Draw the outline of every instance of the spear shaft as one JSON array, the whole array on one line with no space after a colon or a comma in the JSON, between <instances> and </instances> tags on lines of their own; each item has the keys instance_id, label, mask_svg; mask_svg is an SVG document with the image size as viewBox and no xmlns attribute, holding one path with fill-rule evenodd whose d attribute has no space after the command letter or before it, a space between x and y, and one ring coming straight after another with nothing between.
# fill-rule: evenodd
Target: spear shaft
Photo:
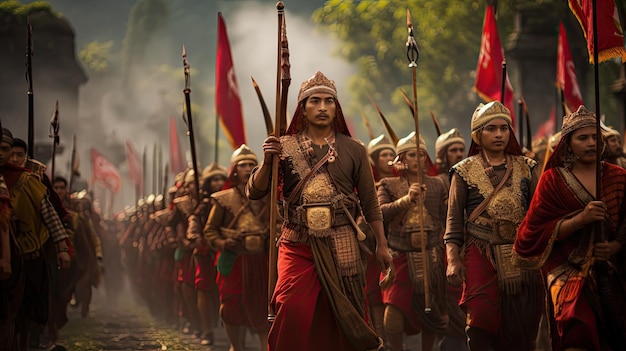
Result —
<instances>
[{"instance_id":1,"label":"spear shaft","mask_svg":"<svg viewBox=\"0 0 626 351\"><path fill-rule=\"evenodd\" d=\"M185 96L185 101L187 121L188 130L187 133L189 137L192 162L194 173L194 181L196 188L196 194L193 195L199 200L199 195L200 187L198 166L196 153L192 113L191 106L190 91L191 93L190 84L190 66L187 60L186 50L183 44L182 51L183 65L184 69L185 83L185 87L183 91Z\"/></svg>"},{"instance_id":2,"label":"spear shaft","mask_svg":"<svg viewBox=\"0 0 626 351\"><path fill-rule=\"evenodd\" d=\"M53 139L52 147L51 164L51 177L54 181L55 173L55 169L56 149L59 143L59 130L60 126L59 119L59 112L58 99L55 105L55 109L52 116L50 124L50 132L49 136Z\"/></svg>"},{"instance_id":3,"label":"spear shaft","mask_svg":"<svg viewBox=\"0 0 626 351\"><path fill-rule=\"evenodd\" d=\"M28 89L27 93L28 97L28 155L30 158L34 158L34 99L33 85L32 62L33 50L32 27L30 20L28 17L27 22L27 39L26 62L26 78L28 85Z\"/></svg>"},{"instance_id":4,"label":"spear shaft","mask_svg":"<svg viewBox=\"0 0 626 351\"><path fill-rule=\"evenodd\" d=\"M415 131L417 158L418 165L421 164L420 145L419 119L417 93L417 61L419 58L419 50L414 35L413 26L409 10L407 8L407 15L408 37L406 45L407 47L407 57L412 73L413 99L413 104ZM427 247L426 233L423 226L424 220L424 207L420 201L418 206L419 224L419 230L421 242L421 249L422 255L425 303L424 308L425 313L431 313L430 282L430 265ZM417 183L421 186L423 183L422 173L421 169L417 171ZM420 192L420 197L425 197L424 193Z\"/></svg>"}]
</instances>

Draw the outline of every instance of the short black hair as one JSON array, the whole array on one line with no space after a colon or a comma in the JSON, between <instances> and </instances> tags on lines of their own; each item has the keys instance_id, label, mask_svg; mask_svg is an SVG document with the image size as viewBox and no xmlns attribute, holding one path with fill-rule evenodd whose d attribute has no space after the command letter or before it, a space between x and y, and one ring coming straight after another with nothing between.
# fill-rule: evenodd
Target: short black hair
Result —
<instances>
[{"instance_id":1,"label":"short black hair","mask_svg":"<svg viewBox=\"0 0 626 351\"><path fill-rule=\"evenodd\" d=\"M26 142L22 139L18 138L14 138L13 140L12 147L19 147L23 148L27 153L28 151L28 147Z\"/></svg>"},{"instance_id":2,"label":"short black hair","mask_svg":"<svg viewBox=\"0 0 626 351\"><path fill-rule=\"evenodd\" d=\"M67 186L67 182L66 178L60 176L56 176L53 181L53 184L59 182L63 182L65 186Z\"/></svg>"}]
</instances>

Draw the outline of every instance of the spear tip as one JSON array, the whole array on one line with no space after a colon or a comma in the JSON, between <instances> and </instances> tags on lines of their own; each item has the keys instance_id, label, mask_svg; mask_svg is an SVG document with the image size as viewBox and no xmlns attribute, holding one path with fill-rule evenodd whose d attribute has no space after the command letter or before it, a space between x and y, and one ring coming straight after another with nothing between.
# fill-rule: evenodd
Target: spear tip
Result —
<instances>
[{"instance_id":1,"label":"spear tip","mask_svg":"<svg viewBox=\"0 0 626 351\"><path fill-rule=\"evenodd\" d=\"M276 4L276 9L279 11L283 11L285 6L284 7L284 3L282 1L278 1Z\"/></svg>"},{"instance_id":2,"label":"spear tip","mask_svg":"<svg viewBox=\"0 0 626 351\"><path fill-rule=\"evenodd\" d=\"M412 21L410 13L410 11L407 7L407 25L409 29L412 29L413 27Z\"/></svg>"},{"instance_id":3,"label":"spear tip","mask_svg":"<svg viewBox=\"0 0 626 351\"><path fill-rule=\"evenodd\" d=\"M252 83L255 88L259 86L258 85L256 81L252 75L251 77Z\"/></svg>"},{"instance_id":4,"label":"spear tip","mask_svg":"<svg viewBox=\"0 0 626 351\"><path fill-rule=\"evenodd\" d=\"M186 57L186 49L184 44L182 44L182 56L185 57Z\"/></svg>"}]
</instances>

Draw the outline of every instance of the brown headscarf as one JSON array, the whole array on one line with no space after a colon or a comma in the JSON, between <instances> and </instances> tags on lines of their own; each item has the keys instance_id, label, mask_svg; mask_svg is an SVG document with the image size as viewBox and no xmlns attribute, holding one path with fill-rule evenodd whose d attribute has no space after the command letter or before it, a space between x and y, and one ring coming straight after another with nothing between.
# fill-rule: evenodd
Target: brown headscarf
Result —
<instances>
[{"instance_id":1,"label":"brown headscarf","mask_svg":"<svg viewBox=\"0 0 626 351\"><path fill-rule=\"evenodd\" d=\"M302 83L298 96L298 103L292 119L286 132L287 135L293 135L298 133L305 129L306 125L306 120L303 115L304 103L309 96L319 93L324 93L332 95L335 100L336 108L336 114L333 123L333 129L337 132L350 136L351 135L346 124L342 110L338 100L334 81L327 78L322 72L318 71L315 75Z\"/></svg>"}]
</instances>

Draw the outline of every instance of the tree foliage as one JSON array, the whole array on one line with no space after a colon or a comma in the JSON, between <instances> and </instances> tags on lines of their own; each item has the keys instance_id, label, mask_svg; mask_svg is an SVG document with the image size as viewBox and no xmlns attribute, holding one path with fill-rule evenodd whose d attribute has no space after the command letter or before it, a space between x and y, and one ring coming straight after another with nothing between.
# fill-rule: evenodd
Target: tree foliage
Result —
<instances>
[{"instance_id":1,"label":"tree foliage","mask_svg":"<svg viewBox=\"0 0 626 351\"><path fill-rule=\"evenodd\" d=\"M406 54L407 27L406 23L407 1L394 0L378 1L358 1L328 0L323 8L318 9L313 16L314 22L327 29L342 43L335 50L336 54L356 64L358 70L349 83L351 103L346 106L347 113L358 114L358 110L366 111L371 120L377 114L369 107L368 94L379 104L398 133L405 135L412 129L413 123L408 109L399 91L400 87L412 97L412 78ZM472 0L453 2L446 0L409 0L408 4L415 30L415 35L420 51L417 73L417 81L420 117L421 124L425 126L425 138L433 141L433 136L429 137L433 125L426 111L432 110L438 117L444 129L457 126L459 121L464 127L480 98L472 91L480 46L483 20L486 6L486 0ZM514 30L515 11L523 7L540 7L546 11L564 6L556 0L497 1L498 28L503 45Z\"/></svg>"},{"instance_id":2,"label":"tree foliage","mask_svg":"<svg viewBox=\"0 0 626 351\"><path fill-rule=\"evenodd\" d=\"M379 104L400 134L406 135L413 125L409 112L399 91L400 87L412 97L412 77L406 56L407 24L407 2L398 0L376 1L351 1L329 0L324 7L314 13L314 22L328 26L329 30L341 40L341 45L335 52L357 65L357 72L349 83L353 103L348 106L348 110L368 106L364 109L369 112L368 94ZM485 2L475 0L451 3L445 0L413 0L408 3L420 52L417 73L417 82L420 111L434 110L444 123L457 115L466 115L477 101L471 92L473 81L472 73L475 68L478 55ZM374 116L373 112L367 115Z\"/></svg>"},{"instance_id":3,"label":"tree foliage","mask_svg":"<svg viewBox=\"0 0 626 351\"><path fill-rule=\"evenodd\" d=\"M111 50L113 46L113 41L110 40L105 42L94 41L87 44L79 53L79 57L87 69L92 73L99 74L108 72L110 67L111 61L113 57Z\"/></svg>"}]
</instances>

